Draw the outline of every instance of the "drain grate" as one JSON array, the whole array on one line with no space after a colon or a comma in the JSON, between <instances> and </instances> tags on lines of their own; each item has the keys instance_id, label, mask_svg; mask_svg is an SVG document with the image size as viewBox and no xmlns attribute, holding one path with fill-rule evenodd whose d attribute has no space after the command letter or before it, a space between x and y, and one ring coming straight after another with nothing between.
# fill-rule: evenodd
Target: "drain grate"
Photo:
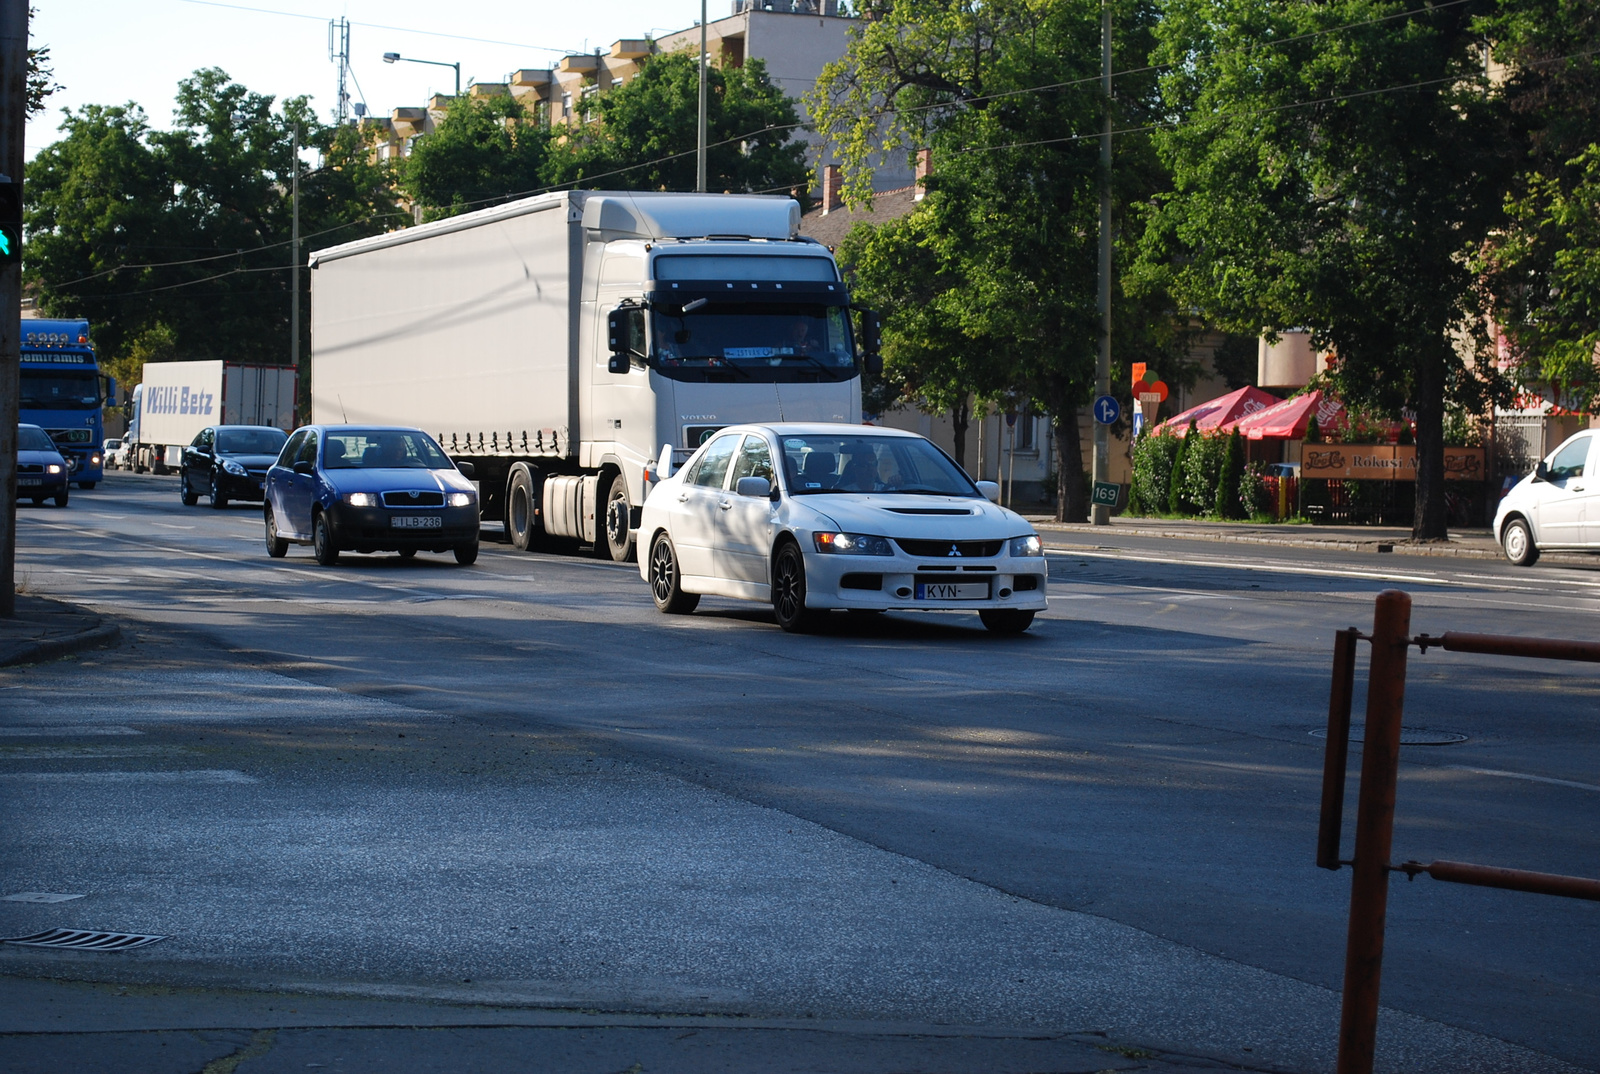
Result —
<instances>
[{"instance_id":1,"label":"drain grate","mask_svg":"<svg viewBox=\"0 0 1600 1074\"><path fill-rule=\"evenodd\" d=\"M104 951L121 951L144 946L163 940L166 936L57 928L23 937L7 938L0 942L9 944L57 949L70 949Z\"/></svg>"},{"instance_id":2,"label":"drain grate","mask_svg":"<svg viewBox=\"0 0 1600 1074\"><path fill-rule=\"evenodd\" d=\"M1421 728L1402 728L1401 737L1401 745L1450 745L1467 741L1469 736L1461 733ZM1364 742L1364 724L1352 723L1350 730L1349 741L1357 743ZM1313 728L1309 733L1312 737L1327 739L1327 728Z\"/></svg>"}]
</instances>

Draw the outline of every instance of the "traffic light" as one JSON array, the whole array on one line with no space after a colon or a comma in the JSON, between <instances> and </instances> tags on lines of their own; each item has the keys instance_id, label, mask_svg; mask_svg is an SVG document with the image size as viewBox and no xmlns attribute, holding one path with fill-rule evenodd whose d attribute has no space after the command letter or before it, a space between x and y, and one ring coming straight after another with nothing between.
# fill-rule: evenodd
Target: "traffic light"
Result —
<instances>
[{"instance_id":1,"label":"traffic light","mask_svg":"<svg viewBox=\"0 0 1600 1074\"><path fill-rule=\"evenodd\" d=\"M21 259L22 227L21 183L12 181L0 182L0 263L14 263Z\"/></svg>"}]
</instances>

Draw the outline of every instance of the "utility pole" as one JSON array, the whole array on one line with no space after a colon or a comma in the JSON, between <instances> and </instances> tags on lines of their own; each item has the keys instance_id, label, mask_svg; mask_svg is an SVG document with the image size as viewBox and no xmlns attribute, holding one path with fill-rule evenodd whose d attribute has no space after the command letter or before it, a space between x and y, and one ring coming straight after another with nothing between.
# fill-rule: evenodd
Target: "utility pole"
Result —
<instances>
[{"instance_id":1,"label":"utility pole","mask_svg":"<svg viewBox=\"0 0 1600 1074\"><path fill-rule=\"evenodd\" d=\"M1098 282L1098 310L1101 322L1101 335L1096 374L1096 397L1110 394L1112 234L1111 172L1112 168L1112 31L1111 12L1108 0L1102 0L1102 85L1105 109L1100 149L1100 220ZM1108 426L1095 419L1093 423L1092 479L1096 484L1109 481L1109 455ZM1091 504L1091 523L1097 526L1110 525L1110 506Z\"/></svg>"},{"instance_id":2,"label":"utility pole","mask_svg":"<svg viewBox=\"0 0 1600 1074\"><path fill-rule=\"evenodd\" d=\"M707 192L708 90L707 21L707 0L701 0L700 39L699 83L697 130L697 167L696 192Z\"/></svg>"},{"instance_id":3,"label":"utility pole","mask_svg":"<svg viewBox=\"0 0 1600 1074\"><path fill-rule=\"evenodd\" d=\"M0 0L0 174L0 184L6 184L5 215L15 215L16 220L0 220L6 235L6 256L0 262L0 618L15 617L16 490L17 430L20 387L21 218L29 15L27 0Z\"/></svg>"},{"instance_id":4,"label":"utility pole","mask_svg":"<svg viewBox=\"0 0 1600 1074\"><path fill-rule=\"evenodd\" d=\"M296 413L296 424L304 424L310 421L310 393L309 370L302 365L300 326L300 224L298 196L300 161L300 126L297 122L294 127L291 181L292 224L291 237L291 365L297 372Z\"/></svg>"}]
</instances>

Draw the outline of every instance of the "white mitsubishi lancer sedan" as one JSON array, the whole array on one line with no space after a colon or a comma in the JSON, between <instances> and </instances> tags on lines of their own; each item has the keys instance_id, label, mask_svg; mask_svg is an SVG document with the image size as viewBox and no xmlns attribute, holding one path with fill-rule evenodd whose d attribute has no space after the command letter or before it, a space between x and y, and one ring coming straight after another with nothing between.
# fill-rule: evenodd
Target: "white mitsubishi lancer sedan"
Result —
<instances>
[{"instance_id":1,"label":"white mitsubishi lancer sedan","mask_svg":"<svg viewBox=\"0 0 1600 1074\"><path fill-rule=\"evenodd\" d=\"M678 471L658 481L644 504L639 532L640 569L661 612L691 613L704 593L772 603L779 624L787 631L806 631L831 609L977 611L988 630L1020 634L1046 606L1046 565L1038 535L1022 517L988 500L999 489L991 483L974 484L948 456L918 434L856 425L776 423L728 427L709 439ZM670 467L671 447L663 447L662 467Z\"/></svg>"}]
</instances>

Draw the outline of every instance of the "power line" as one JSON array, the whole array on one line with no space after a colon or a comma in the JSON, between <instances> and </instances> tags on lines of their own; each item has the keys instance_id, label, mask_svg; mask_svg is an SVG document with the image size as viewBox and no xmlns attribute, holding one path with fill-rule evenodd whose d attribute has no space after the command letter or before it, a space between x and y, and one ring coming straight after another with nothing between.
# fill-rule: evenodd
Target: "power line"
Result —
<instances>
[{"instance_id":1,"label":"power line","mask_svg":"<svg viewBox=\"0 0 1600 1074\"><path fill-rule=\"evenodd\" d=\"M565 54L576 54L579 50L484 38L351 20L351 24L376 29L434 37ZM220 2L220 0L178 0L180 2L242 11L327 22L324 17L273 9Z\"/></svg>"}]
</instances>

